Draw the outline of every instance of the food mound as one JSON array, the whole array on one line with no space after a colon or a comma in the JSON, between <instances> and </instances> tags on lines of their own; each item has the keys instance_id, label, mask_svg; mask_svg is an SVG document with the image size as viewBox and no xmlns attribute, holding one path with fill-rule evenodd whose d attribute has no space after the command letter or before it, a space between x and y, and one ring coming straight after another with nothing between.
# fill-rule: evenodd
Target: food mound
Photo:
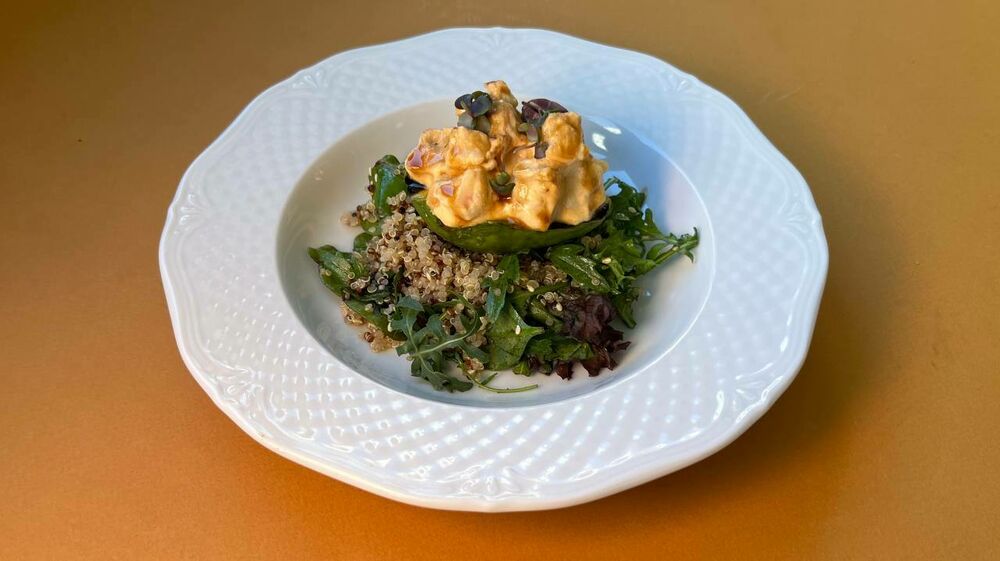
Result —
<instances>
[{"instance_id":1,"label":"food mound","mask_svg":"<svg viewBox=\"0 0 1000 561\"><path fill-rule=\"evenodd\" d=\"M458 127L425 131L403 164L393 155L382 156L371 168L368 180L370 199L342 218L348 226L360 228L350 252L326 245L308 250L326 287L341 298L344 321L357 327L375 353L392 348L411 361L411 373L442 391L466 391L475 387L498 393L516 393L538 388L537 384L500 387L495 381L502 371L528 377L541 373L571 379L577 364L592 377L617 366L616 356L629 346L620 327L635 328L634 305L641 293L637 279L679 254L692 259L699 233L678 236L660 231L645 203L645 194L615 178L601 182L607 165L593 158L583 141L579 117L551 100L537 99L523 103L520 112L504 81L486 83L486 90L457 98Z\"/></svg>"},{"instance_id":2,"label":"food mound","mask_svg":"<svg viewBox=\"0 0 1000 561\"><path fill-rule=\"evenodd\" d=\"M463 96L456 103L460 123L457 127L426 130L405 160L408 176L427 187L426 203L445 226L464 227L491 221L508 221L526 229L545 231L555 222L572 226L588 220L606 200L602 177L608 166L593 157L584 143L580 116L547 99L527 102L523 113L517 110L517 102L504 81L485 83L486 91Z\"/></svg>"}]
</instances>

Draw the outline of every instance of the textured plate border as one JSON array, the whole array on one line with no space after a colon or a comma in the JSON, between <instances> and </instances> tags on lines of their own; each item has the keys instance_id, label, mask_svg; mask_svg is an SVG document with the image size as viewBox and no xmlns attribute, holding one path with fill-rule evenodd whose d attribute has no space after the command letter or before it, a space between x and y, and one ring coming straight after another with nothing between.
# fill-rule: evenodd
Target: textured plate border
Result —
<instances>
[{"instance_id":1,"label":"textured plate border","mask_svg":"<svg viewBox=\"0 0 1000 561\"><path fill-rule=\"evenodd\" d=\"M187 368L216 404L248 434L275 452L327 475L390 498L427 507L484 511L532 510L567 506L599 498L667 474L712 454L742 434L788 386L805 359L826 275L828 255L819 215L803 178L730 99L656 58L547 31L497 28L448 30L338 54L274 86L258 96L185 173L169 210L160 245L161 272L178 346ZM422 100L453 95L456 83L473 84L498 76L513 77L524 91L543 91L588 114L603 115L657 143L691 180L706 203L717 240L717 269L714 287L703 314L662 365L590 394L547 406L483 410L433 403L387 390L344 368L305 333L281 292L273 252L273 241L283 200L314 158L339 137L374 117ZM641 107L657 107L663 118L650 120Z\"/></svg>"}]
</instances>

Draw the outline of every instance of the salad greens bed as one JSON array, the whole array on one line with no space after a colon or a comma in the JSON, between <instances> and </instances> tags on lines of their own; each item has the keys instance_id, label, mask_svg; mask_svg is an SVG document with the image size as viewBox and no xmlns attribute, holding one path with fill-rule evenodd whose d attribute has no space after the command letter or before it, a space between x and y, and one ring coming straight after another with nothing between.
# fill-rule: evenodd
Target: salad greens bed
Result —
<instances>
[{"instance_id":1,"label":"salad greens bed","mask_svg":"<svg viewBox=\"0 0 1000 561\"><path fill-rule=\"evenodd\" d=\"M606 182L605 189L618 189L595 219L567 239L566 228L554 228L546 232L531 232L532 243L505 251L497 240L517 238L526 232L506 223L486 223L477 236L476 231L458 232L439 224L422 201L419 185L412 183L396 157L387 155L374 164L368 181L376 216L361 223L363 231L354 241L353 251L340 251L330 245L309 249L309 255L318 265L322 281L348 308L399 344L395 351L411 360L411 373L443 391L466 391L476 387L501 394L534 390L537 383L506 389L491 384L499 371L511 370L517 375L552 374L568 379L578 362L593 376L616 365L614 354L628 347L622 332L611 324L616 320L629 329L636 327L633 307L640 293L636 280L677 255L692 258L699 241L698 232L678 236L660 231L650 209L644 209L645 194L615 177ZM417 211L434 233L449 242L474 252L488 246L494 254L502 254L495 277L483 281L482 288L488 292L483 306L474 305L459 294L444 302L423 302L400 291L407 281L400 273L376 291L352 289L352 281L369 276L369 266L363 255L370 242L379 236L382 219L392 213L391 201L406 192ZM519 283L521 259L529 257L549 262L568 276L568 282L540 286L532 290ZM545 305L540 296L548 292L560 292L564 303L556 309Z\"/></svg>"}]
</instances>

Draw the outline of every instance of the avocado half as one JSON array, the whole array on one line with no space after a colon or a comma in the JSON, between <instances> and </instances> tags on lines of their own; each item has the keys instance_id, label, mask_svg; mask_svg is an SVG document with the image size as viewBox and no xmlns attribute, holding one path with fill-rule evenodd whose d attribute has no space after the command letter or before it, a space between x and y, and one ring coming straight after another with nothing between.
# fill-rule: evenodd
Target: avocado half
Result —
<instances>
[{"instance_id":1,"label":"avocado half","mask_svg":"<svg viewBox=\"0 0 1000 561\"><path fill-rule=\"evenodd\" d=\"M429 229L443 239L459 247L470 251L501 254L516 253L527 250L555 245L575 239L587 234L602 224L607 215L607 204L599 208L591 220L574 226L555 225L546 231L528 230L507 222L494 221L463 228L455 228L444 225L433 213L426 201L426 193L421 192L411 196L410 201Z\"/></svg>"}]
</instances>

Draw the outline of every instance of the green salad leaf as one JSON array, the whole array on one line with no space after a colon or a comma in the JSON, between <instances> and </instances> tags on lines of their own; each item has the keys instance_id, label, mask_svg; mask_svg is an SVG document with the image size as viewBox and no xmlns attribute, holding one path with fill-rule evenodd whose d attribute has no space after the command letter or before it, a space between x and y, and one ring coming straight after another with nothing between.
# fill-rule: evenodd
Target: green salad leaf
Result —
<instances>
[{"instance_id":1,"label":"green salad leaf","mask_svg":"<svg viewBox=\"0 0 1000 561\"><path fill-rule=\"evenodd\" d=\"M357 254L339 251L334 247L327 244L318 248L309 248L308 252L311 258L319 265L321 279L330 290L341 296L352 292L349 285L355 280L366 277L368 273L367 267Z\"/></svg>"},{"instance_id":2,"label":"green salad leaf","mask_svg":"<svg viewBox=\"0 0 1000 561\"><path fill-rule=\"evenodd\" d=\"M351 310L379 329L384 333L388 333L388 327L389 321L387 316L371 304L352 298L345 298L342 302Z\"/></svg>"},{"instance_id":3,"label":"green salad leaf","mask_svg":"<svg viewBox=\"0 0 1000 561\"><path fill-rule=\"evenodd\" d=\"M603 294L611 291L612 287L608 281L597 269L597 262L592 259L581 254L584 250L583 245L573 244L568 244L553 248L548 255L554 266L566 273L575 281L581 285L585 290Z\"/></svg>"},{"instance_id":4,"label":"green salad leaf","mask_svg":"<svg viewBox=\"0 0 1000 561\"><path fill-rule=\"evenodd\" d=\"M544 328L531 326L524 321L512 305L506 304L502 310L496 322L491 324L486 334L489 344L489 357L488 368L495 370L505 370L511 368L518 363L531 338L544 332Z\"/></svg>"},{"instance_id":5,"label":"green salad leaf","mask_svg":"<svg viewBox=\"0 0 1000 561\"><path fill-rule=\"evenodd\" d=\"M534 338L528 345L525 352L526 356L533 357L543 362L583 360L593 355L589 345L574 338L556 333L547 332L541 336Z\"/></svg>"},{"instance_id":6,"label":"green salad leaf","mask_svg":"<svg viewBox=\"0 0 1000 561\"><path fill-rule=\"evenodd\" d=\"M369 174L369 181L372 188L372 198L377 212L380 217L388 215L392 210L387 200L405 191L407 187L405 166L393 155L386 155L379 159L372 167Z\"/></svg>"},{"instance_id":7,"label":"green salad leaf","mask_svg":"<svg viewBox=\"0 0 1000 561\"><path fill-rule=\"evenodd\" d=\"M499 276L495 279L487 279L482 282L482 287L488 290L486 302L486 315L490 322L496 322L504 306L509 289L518 279L520 275L518 257L514 254L509 254L502 258L498 266Z\"/></svg>"},{"instance_id":8,"label":"green salad leaf","mask_svg":"<svg viewBox=\"0 0 1000 561\"><path fill-rule=\"evenodd\" d=\"M554 314L537 298L533 298L528 301L527 308L527 315L535 321L539 323L546 328L557 332L562 330L563 322Z\"/></svg>"}]
</instances>

